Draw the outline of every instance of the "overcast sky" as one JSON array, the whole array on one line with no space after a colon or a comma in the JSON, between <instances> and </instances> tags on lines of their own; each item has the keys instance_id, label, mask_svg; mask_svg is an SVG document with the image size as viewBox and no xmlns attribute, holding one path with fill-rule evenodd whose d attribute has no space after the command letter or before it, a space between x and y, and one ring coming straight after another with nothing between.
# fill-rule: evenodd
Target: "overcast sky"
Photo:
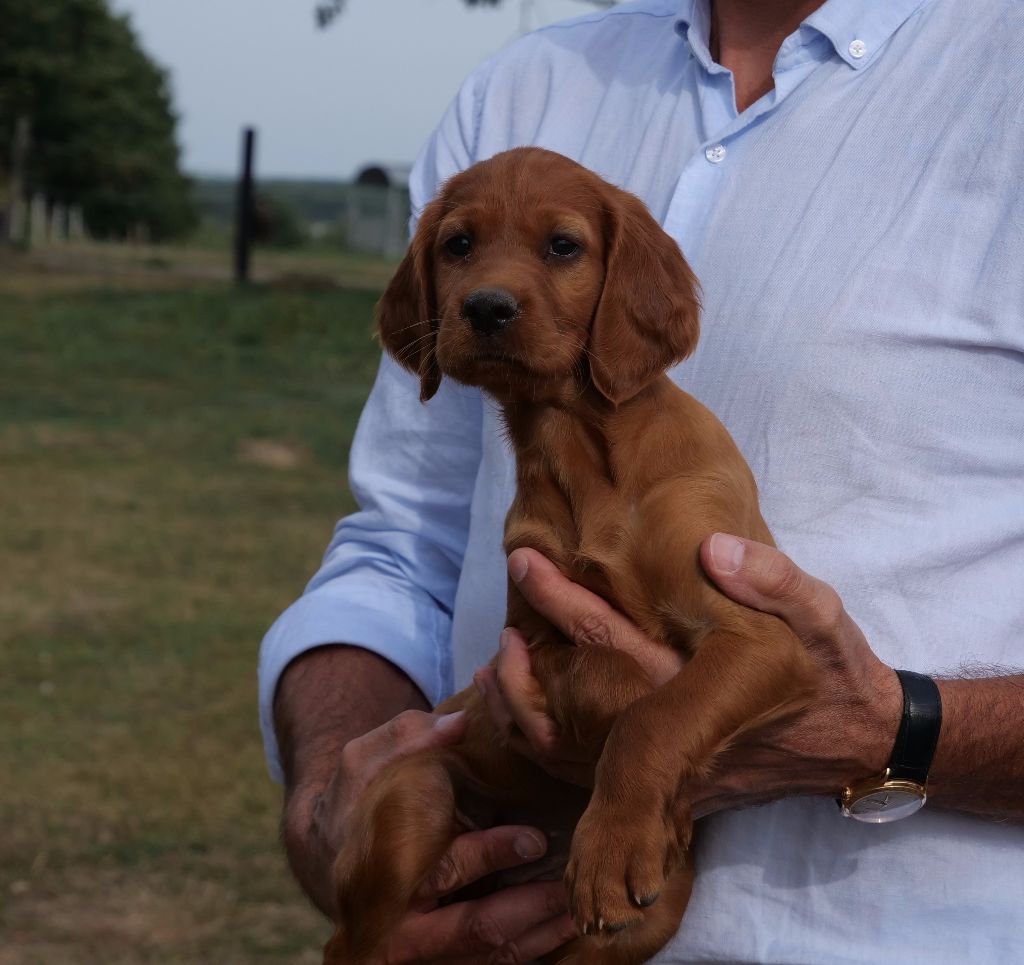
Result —
<instances>
[{"instance_id":1,"label":"overcast sky","mask_svg":"<svg viewBox=\"0 0 1024 965\"><path fill-rule=\"evenodd\" d=\"M175 105L181 117L178 132L187 171L200 174L233 174L237 168L239 129L249 123L259 128L257 171L262 176L349 177L366 162L411 162L468 71L516 37L522 25L533 27L593 10L581 0L526 0L505 0L498 9L466 6L461 0L349 0L344 13L325 31L314 27L315 0L110 0L115 11L128 12L146 50L171 73Z\"/></svg>"}]
</instances>

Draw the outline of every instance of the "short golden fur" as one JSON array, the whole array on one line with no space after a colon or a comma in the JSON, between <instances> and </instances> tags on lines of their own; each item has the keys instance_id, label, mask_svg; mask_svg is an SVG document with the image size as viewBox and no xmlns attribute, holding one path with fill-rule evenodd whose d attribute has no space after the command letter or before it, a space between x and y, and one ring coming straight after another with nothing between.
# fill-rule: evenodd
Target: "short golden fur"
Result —
<instances>
[{"instance_id":1,"label":"short golden fur","mask_svg":"<svg viewBox=\"0 0 1024 965\"><path fill-rule=\"evenodd\" d=\"M420 754L396 764L375 782L358 808L354 830L336 864L339 922L325 961L358 965L370 963L412 895L457 834L477 824L529 823L548 831L553 843L571 837L565 873L571 911L582 933L550 958L564 963L640 963L655 954L679 927L693 880L687 857L692 829L687 790L732 739L803 706L813 689L813 671L801 644L781 620L732 603L707 580L698 561L699 544L717 530L771 543L751 473L725 428L707 409L672 383L663 372L694 350L699 310L695 281L677 247L636 199L559 154L520 148L497 156L454 177L424 212L409 252L377 308L383 347L420 378L422 399L431 398L444 375L485 390L501 404L517 463L517 494L506 521L505 550L529 545L545 554L569 577L597 592L634 620L654 642L680 651L688 661L677 677L655 690L631 656L603 647L574 647L509 585L507 623L524 633L549 713L591 750L596 768L593 794L556 780L516 752L492 723L473 687L452 697L441 710L467 710L468 736L456 749Z\"/></svg>"}]
</instances>

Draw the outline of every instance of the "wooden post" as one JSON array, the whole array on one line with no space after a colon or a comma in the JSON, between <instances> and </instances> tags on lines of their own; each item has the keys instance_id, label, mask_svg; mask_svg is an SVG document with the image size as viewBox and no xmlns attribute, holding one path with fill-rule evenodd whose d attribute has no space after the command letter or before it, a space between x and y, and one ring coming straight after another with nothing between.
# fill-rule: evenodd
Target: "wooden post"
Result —
<instances>
[{"instance_id":1,"label":"wooden post","mask_svg":"<svg viewBox=\"0 0 1024 965\"><path fill-rule=\"evenodd\" d=\"M241 286L249 281L249 258L253 224L253 164L255 141L255 129L246 126L243 130L242 149L242 164L237 195L235 245L235 282Z\"/></svg>"}]
</instances>

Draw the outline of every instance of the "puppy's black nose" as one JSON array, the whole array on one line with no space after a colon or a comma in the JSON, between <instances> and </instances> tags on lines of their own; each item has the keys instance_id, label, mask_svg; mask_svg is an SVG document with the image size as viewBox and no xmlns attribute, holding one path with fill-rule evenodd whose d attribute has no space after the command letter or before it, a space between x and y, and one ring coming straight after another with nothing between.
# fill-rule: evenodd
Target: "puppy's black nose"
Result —
<instances>
[{"instance_id":1,"label":"puppy's black nose","mask_svg":"<svg viewBox=\"0 0 1024 965\"><path fill-rule=\"evenodd\" d=\"M492 336L502 331L521 308L513 295L503 289L482 289L472 292L465 300L462 307L462 314L470 323L475 332L483 335Z\"/></svg>"}]
</instances>

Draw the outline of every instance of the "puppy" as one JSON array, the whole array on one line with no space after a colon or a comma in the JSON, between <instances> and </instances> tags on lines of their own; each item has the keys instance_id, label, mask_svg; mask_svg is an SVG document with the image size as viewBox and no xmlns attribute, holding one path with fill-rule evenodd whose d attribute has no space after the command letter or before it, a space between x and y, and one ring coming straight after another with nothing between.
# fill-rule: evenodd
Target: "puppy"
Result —
<instances>
[{"instance_id":1,"label":"puppy","mask_svg":"<svg viewBox=\"0 0 1024 965\"><path fill-rule=\"evenodd\" d=\"M815 687L813 667L800 642L780 619L734 604L709 583L699 564L698 548L707 535L723 530L770 544L752 475L724 426L663 373L692 352L698 337L699 306L695 280L674 242L636 199L561 155L530 148L505 152L452 178L424 212L408 253L377 308L379 334L386 351L420 378L423 402L436 392L443 375L484 390L499 401L516 459L517 492L505 525L505 550L531 546L550 558L566 576L596 592L634 620L654 644L678 650L686 661L679 675L656 690L632 657L606 647L574 647L509 584L507 623L523 632L548 713L591 754L596 768L593 793L556 780L514 750L514 735L497 731L474 688L460 692L439 709L467 711L467 737L457 749L411 755L380 776L359 804L352 833L336 863L338 923L324 961L354 965L373 962L414 893L457 834L477 824L529 823L571 843L564 873L571 911L581 934L550 957L551 962L628 965L651 958L678 929L691 888L689 792L731 740L804 707Z\"/></svg>"}]
</instances>

